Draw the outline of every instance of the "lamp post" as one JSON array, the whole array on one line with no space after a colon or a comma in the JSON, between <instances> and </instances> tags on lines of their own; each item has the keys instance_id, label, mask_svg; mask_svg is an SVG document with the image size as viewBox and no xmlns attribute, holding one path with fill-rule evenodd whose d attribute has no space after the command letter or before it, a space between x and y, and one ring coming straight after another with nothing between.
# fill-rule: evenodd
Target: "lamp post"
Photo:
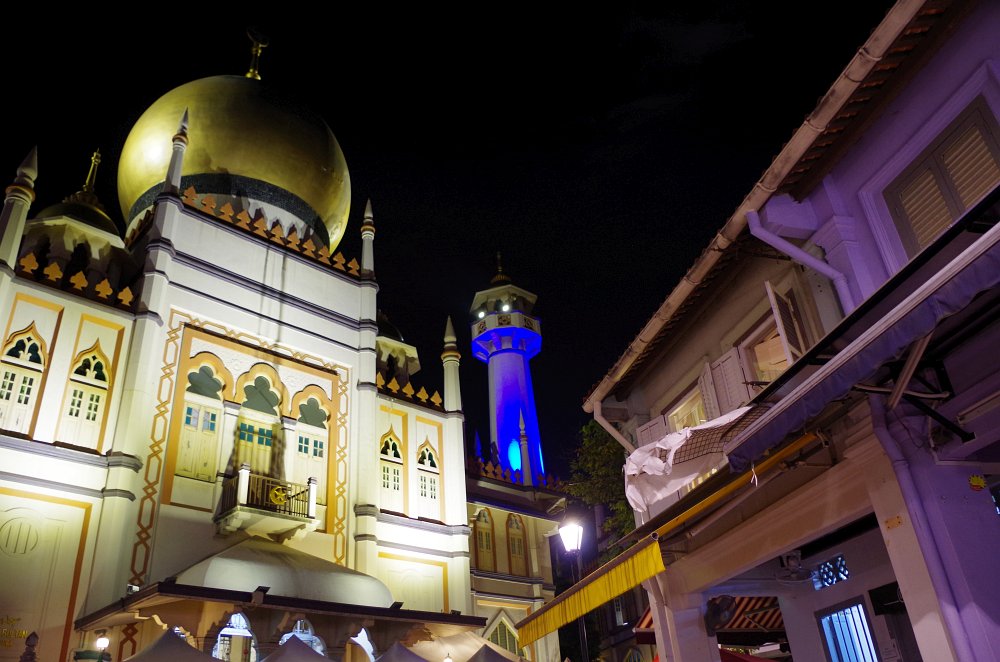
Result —
<instances>
[{"instance_id":1,"label":"lamp post","mask_svg":"<svg viewBox=\"0 0 1000 662\"><path fill-rule=\"evenodd\" d=\"M97 631L98 636L95 642L95 646L100 654L99 660L103 661L106 660L110 660L110 655L107 655L105 651L110 646L110 640L106 635L104 630Z\"/></svg>"},{"instance_id":2,"label":"lamp post","mask_svg":"<svg viewBox=\"0 0 1000 662\"><path fill-rule=\"evenodd\" d=\"M581 553L583 533L583 527L576 516L575 518L568 508L559 529L559 533L566 551L573 559L571 566L574 585L582 579L582 564ZM581 662L589 662L589 653L587 641L584 613L577 619L581 652Z\"/></svg>"}]
</instances>

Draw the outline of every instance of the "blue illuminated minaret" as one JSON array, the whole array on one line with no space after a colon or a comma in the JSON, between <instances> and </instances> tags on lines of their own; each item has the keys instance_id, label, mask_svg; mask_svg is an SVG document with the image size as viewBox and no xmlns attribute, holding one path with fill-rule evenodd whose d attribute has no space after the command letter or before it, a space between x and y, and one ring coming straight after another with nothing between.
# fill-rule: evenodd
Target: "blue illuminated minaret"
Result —
<instances>
[{"instance_id":1,"label":"blue illuminated minaret","mask_svg":"<svg viewBox=\"0 0 1000 662\"><path fill-rule=\"evenodd\" d=\"M524 485L536 484L535 476L544 475L545 468L541 447L529 362L541 349L541 331L539 321L531 315L537 296L514 285L503 271L497 254L497 274L492 279L490 288L476 293L471 309L473 318L471 331L473 356L488 364L489 394L491 417L491 442L495 443L501 466L513 472L527 469L531 476L522 476ZM527 462L523 456L523 448L527 449Z\"/></svg>"}]
</instances>

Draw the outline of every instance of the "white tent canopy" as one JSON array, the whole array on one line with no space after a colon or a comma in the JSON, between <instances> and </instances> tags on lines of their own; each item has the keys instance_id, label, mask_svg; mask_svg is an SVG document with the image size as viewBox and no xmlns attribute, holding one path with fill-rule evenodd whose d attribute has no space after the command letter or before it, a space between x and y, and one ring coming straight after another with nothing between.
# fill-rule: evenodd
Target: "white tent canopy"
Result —
<instances>
[{"instance_id":1,"label":"white tent canopy","mask_svg":"<svg viewBox=\"0 0 1000 662\"><path fill-rule=\"evenodd\" d=\"M377 658L375 662L429 662L419 655L406 648L403 644L396 642Z\"/></svg>"},{"instance_id":2,"label":"white tent canopy","mask_svg":"<svg viewBox=\"0 0 1000 662\"><path fill-rule=\"evenodd\" d=\"M172 631L166 631L157 640L142 651L131 657L127 658L127 662L212 662L215 658L192 647L183 639Z\"/></svg>"},{"instance_id":3,"label":"white tent canopy","mask_svg":"<svg viewBox=\"0 0 1000 662\"><path fill-rule=\"evenodd\" d=\"M273 652L261 661L264 662L314 662L320 660L328 660L330 659L314 651L311 647L296 636L291 636Z\"/></svg>"},{"instance_id":4,"label":"white tent canopy","mask_svg":"<svg viewBox=\"0 0 1000 662\"><path fill-rule=\"evenodd\" d=\"M472 632L464 632L444 637L438 637L430 641L422 641L406 646L410 651L431 662L443 662L449 655L454 662L469 662L484 646L497 656L486 660L477 659L477 662L520 662L524 659L516 655Z\"/></svg>"}]
</instances>

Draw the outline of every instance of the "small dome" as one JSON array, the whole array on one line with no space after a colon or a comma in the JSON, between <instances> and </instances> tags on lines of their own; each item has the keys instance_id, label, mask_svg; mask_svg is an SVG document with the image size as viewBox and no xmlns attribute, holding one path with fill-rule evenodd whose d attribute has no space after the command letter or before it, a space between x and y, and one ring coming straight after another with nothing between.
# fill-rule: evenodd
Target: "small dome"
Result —
<instances>
[{"instance_id":1,"label":"small dome","mask_svg":"<svg viewBox=\"0 0 1000 662\"><path fill-rule=\"evenodd\" d=\"M35 216L35 220L43 220L60 217L68 217L100 230L120 237L119 229L102 207L75 200L69 199L65 201L45 208Z\"/></svg>"},{"instance_id":2,"label":"small dome","mask_svg":"<svg viewBox=\"0 0 1000 662\"><path fill-rule=\"evenodd\" d=\"M260 538L250 538L190 567L177 575L176 583L221 589L252 592L259 586L270 586L269 595L275 595L338 603L380 607L390 607L393 601L390 591L382 582L371 576L272 541Z\"/></svg>"},{"instance_id":3,"label":"small dome","mask_svg":"<svg viewBox=\"0 0 1000 662\"><path fill-rule=\"evenodd\" d=\"M129 224L138 212L152 204L164 180L170 160L172 140L185 109L189 111L188 145L182 167L182 187L193 186L198 193L251 199L284 209L308 225L332 251L344 233L350 205L350 182L346 161L334 134L318 115L278 94L259 80L238 76L215 76L186 83L162 96L147 109L133 127L122 150L118 173L118 190L122 210Z\"/></svg>"}]
</instances>

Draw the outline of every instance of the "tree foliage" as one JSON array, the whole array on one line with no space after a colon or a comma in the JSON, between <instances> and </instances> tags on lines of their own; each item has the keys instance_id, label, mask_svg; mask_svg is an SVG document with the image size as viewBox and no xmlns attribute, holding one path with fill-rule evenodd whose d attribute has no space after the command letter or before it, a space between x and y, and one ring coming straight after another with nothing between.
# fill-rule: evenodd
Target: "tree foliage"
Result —
<instances>
[{"instance_id":1,"label":"tree foliage","mask_svg":"<svg viewBox=\"0 0 1000 662\"><path fill-rule=\"evenodd\" d=\"M571 481L568 487L569 493L590 505L603 504L609 511L603 530L617 539L627 534L635 528L633 511L625 496L624 487L623 467L626 455L622 448L596 421L590 420L581 428L579 449L571 462Z\"/></svg>"}]
</instances>

